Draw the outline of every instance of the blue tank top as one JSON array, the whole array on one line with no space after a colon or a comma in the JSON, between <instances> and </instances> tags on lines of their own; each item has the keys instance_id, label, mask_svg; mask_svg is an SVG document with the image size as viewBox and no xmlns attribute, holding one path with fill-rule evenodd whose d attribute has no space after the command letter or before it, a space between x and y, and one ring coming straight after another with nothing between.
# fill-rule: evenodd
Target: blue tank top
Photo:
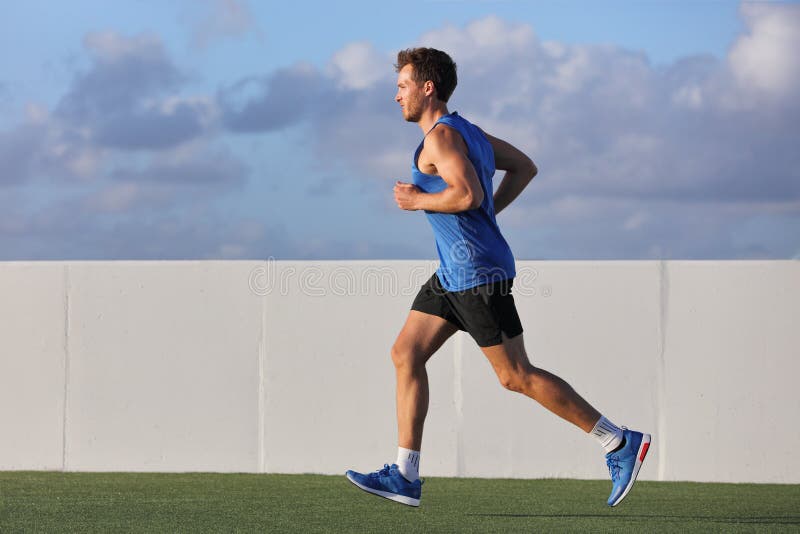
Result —
<instances>
[{"instance_id":1,"label":"blue tank top","mask_svg":"<svg viewBox=\"0 0 800 534\"><path fill-rule=\"evenodd\" d=\"M514 257L496 222L494 209L492 180L495 170L495 162L492 146L481 130L454 112L440 118L434 127L443 124L453 128L461 135L468 149L468 156L479 178L484 195L481 205L477 208L453 214L425 211L427 218L433 229L440 263L437 274L442 286L449 291L461 291L489 283L510 279L515 276ZM415 152L412 167L413 183L425 193L436 193L446 189L447 183L439 176L422 173L417 166L417 161L424 145L424 138Z\"/></svg>"}]
</instances>

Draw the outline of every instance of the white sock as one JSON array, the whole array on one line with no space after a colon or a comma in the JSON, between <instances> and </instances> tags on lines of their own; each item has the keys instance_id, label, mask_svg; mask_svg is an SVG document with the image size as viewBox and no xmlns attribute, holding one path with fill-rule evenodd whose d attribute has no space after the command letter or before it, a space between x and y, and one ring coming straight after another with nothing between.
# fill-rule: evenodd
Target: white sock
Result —
<instances>
[{"instance_id":1,"label":"white sock","mask_svg":"<svg viewBox=\"0 0 800 534\"><path fill-rule=\"evenodd\" d=\"M615 425L603 416L600 418L592 430L591 433L604 449L608 453L616 449L622 443L623 437L622 429Z\"/></svg>"},{"instance_id":2,"label":"white sock","mask_svg":"<svg viewBox=\"0 0 800 534\"><path fill-rule=\"evenodd\" d=\"M409 482L413 482L419 479L419 470L420 452L400 447L398 447L398 454L396 463L399 471Z\"/></svg>"}]
</instances>

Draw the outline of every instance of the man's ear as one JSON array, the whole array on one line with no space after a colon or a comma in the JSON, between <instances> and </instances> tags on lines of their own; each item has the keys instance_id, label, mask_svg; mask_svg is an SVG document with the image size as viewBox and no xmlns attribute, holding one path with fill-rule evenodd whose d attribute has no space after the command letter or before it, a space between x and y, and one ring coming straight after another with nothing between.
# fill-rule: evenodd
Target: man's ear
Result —
<instances>
[{"instance_id":1,"label":"man's ear","mask_svg":"<svg viewBox=\"0 0 800 534\"><path fill-rule=\"evenodd\" d=\"M424 90L426 96L429 96L433 94L435 90L435 86L433 82L429 80L425 82L423 86Z\"/></svg>"}]
</instances>

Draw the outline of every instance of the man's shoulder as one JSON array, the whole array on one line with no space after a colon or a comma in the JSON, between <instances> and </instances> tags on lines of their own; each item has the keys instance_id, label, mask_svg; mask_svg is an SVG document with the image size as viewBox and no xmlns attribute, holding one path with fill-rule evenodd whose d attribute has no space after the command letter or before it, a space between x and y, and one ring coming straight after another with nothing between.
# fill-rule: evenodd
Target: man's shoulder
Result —
<instances>
[{"instance_id":1,"label":"man's shoulder","mask_svg":"<svg viewBox=\"0 0 800 534\"><path fill-rule=\"evenodd\" d=\"M425 142L425 147L437 150L448 147L458 146L461 147L466 145L463 132L457 127L441 121L426 137Z\"/></svg>"},{"instance_id":2,"label":"man's shoulder","mask_svg":"<svg viewBox=\"0 0 800 534\"><path fill-rule=\"evenodd\" d=\"M453 112L440 118L439 121L444 124L448 124L456 127L463 126L470 127L474 127L473 123L457 112Z\"/></svg>"},{"instance_id":3,"label":"man's shoulder","mask_svg":"<svg viewBox=\"0 0 800 534\"><path fill-rule=\"evenodd\" d=\"M459 132L464 137L468 137L475 138L476 136L481 137L486 137L485 132L477 125L456 112L454 112L440 119L440 124L444 124L449 126Z\"/></svg>"}]
</instances>

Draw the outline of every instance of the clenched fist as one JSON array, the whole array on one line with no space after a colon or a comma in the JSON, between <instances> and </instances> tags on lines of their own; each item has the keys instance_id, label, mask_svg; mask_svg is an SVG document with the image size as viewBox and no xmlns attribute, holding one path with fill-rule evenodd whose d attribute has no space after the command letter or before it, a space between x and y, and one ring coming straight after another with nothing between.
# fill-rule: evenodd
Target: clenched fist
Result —
<instances>
[{"instance_id":1,"label":"clenched fist","mask_svg":"<svg viewBox=\"0 0 800 534\"><path fill-rule=\"evenodd\" d=\"M417 206L417 201L419 196L422 192L414 184L397 181L394 187L394 192L395 200L399 208L412 211L419 209Z\"/></svg>"}]
</instances>

